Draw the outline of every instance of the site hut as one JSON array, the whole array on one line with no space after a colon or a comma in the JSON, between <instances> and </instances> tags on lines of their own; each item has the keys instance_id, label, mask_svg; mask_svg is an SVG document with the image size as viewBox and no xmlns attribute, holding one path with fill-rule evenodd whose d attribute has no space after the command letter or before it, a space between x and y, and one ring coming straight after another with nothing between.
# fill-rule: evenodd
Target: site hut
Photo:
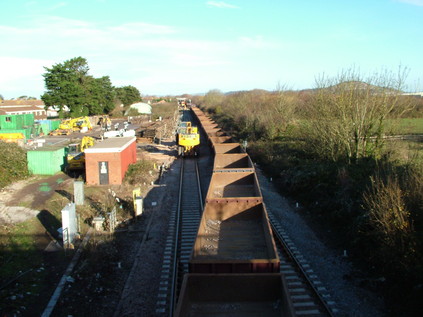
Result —
<instances>
[{"instance_id":1,"label":"site hut","mask_svg":"<svg viewBox=\"0 0 423 317\"><path fill-rule=\"evenodd\" d=\"M42 145L45 143L38 143L39 148L28 150L27 153L28 170L35 175L53 175L61 171L65 171L67 150L63 143L63 142L58 141L57 144L48 145ZM46 141L45 139L42 139L37 142Z\"/></svg>"},{"instance_id":2,"label":"site hut","mask_svg":"<svg viewBox=\"0 0 423 317\"><path fill-rule=\"evenodd\" d=\"M110 138L96 144L92 147L85 150L86 170L86 181L87 185L106 185L110 184L117 185L121 184L129 165L136 162L136 137L117 137L115 138Z\"/></svg>"}]
</instances>

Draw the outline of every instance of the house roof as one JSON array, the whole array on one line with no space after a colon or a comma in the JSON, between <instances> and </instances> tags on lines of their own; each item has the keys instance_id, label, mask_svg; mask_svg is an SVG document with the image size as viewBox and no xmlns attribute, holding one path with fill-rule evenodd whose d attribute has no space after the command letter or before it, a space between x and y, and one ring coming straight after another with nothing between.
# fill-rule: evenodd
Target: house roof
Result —
<instances>
[{"instance_id":1,"label":"house roof","mask_svg":"<svg viewBox=\"0 0 423 317\"><path fill-rule=\"evenodd\" d=\"M14 107L8 106L6 107L0 106L0 112L2 112L5 114L7 114L19 112L30 112L39 111L43 111L43 109L41 109L35 106L28 106Z\"/></svg>"},{"instance_id":2,"label":"house roof","mask_svg":"<svg viewBox=\"0 0 423 317\"><path fill-rule=\"evenodd\" d=\"M41 100L0 100L0 107L7 106L45 106L44 102Z\"/></svg>"}]
</instances>

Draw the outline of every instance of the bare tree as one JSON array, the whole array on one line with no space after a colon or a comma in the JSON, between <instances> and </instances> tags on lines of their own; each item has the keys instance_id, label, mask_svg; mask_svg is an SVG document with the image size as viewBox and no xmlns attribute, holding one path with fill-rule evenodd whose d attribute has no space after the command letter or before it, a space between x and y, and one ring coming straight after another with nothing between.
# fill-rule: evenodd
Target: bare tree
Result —
<instances>
[{"instance_id":1,"label":"bare tree","mask_svg":"<svg viewBox=\"0 0 423 317\"><path fill-rule=\"evenodd\" d=\"M223 93L219 90L215 89L208 92L207 92L203 99L203 105L204 105L206 109L210 109L218 107L220 107L225 97Z\"/></svg>"},{"instance_id":2,"label":"bare tree","mask_svg":"<svg viewBox=\"0 0 423 317\"><path fill-rule=\"evenodd\" d=\"M404 83L408 70L400 67L397 74L387 71L376 73L366 78L362 77L358 71L354 69L343 71L337 76L333 78L322 76L316 80L317 86L312 102L308 110L308 118L306 126L306 134L311 141L310 145L320 156L335 160L345 158L352 163L362 157L377 157L382 149L386 118L390 115L394 117L399 110L404 111L403 107L399 107L399 96L404 87Z\"/></svg>"}]
</instances>

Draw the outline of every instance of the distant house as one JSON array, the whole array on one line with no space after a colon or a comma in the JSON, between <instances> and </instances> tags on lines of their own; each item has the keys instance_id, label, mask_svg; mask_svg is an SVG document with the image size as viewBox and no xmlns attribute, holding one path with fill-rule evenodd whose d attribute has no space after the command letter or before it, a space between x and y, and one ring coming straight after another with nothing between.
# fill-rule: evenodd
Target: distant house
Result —
<instances>
[{"instance_id":1,"label":"distant house","mask_svg":"<svg viewBox=\"0 0 423 317\"><path fill-rule=\"evenodd\" d=\"M41 100L34 100L36 99L31 100L19 99L17 100L0 100L0 107L8 106L13 107L19 107L36 106L36 107L44 109L45 105L43 101Z\"/></svg>"},{"instance_id":2,"label":"distant house","mask_svg":"<svg viewBox=\"0 0 423 317\"><path fill-rule=\"evenodd\" d=\"M59 117L59 113L60 107L58 106L49 106L47 110L47 117L51 118L55 117ZM62 108L63 111L65 112L69 112L70 110L65 104Z\"/></svg>"},{"instance_id":3,"label":"distant house","mask_svg":"<svg viewBox=\"0 0 423 317\"><path fill-rule=\"evenodd\" d=\"M412 92L410 93L403 93L403 95L405 95L417 97L423 97L423 92Z\"/></svg>"},{"instance_id":4,"label":"distant house","mask_svg":"<svg viewBox=\"0 0 423 317\"><path fill-rule=\"evenodd\" d=\"M138 102L140 103L135 103L131 105L130 106L126 112L125 115L127 115L128 114L130 109L135 109L141 114L151 114L152 110L151 105L147 104L148 103Z\"/></svg>"},{"instance_id":5,"label":"distant house","mask_svg":"<svg viewBox=\"0 0 423 317\"><path fill-rule=\"evenodd\" d=\"M44 102L40 100L2 100L0 103L0 115L8 115L29 114L33 114L35 119L44 120L42 119L47 119L47 114L44 108Z\"/></svg>"},{"instance_id":6,"label":"distant house","mask_svg":"<svg viewBox=\"0 0 423 317\"><path fill-rule=\"evenodd\" d=\"M47 119L47 115L45 110L34 106L29 106L25 107L0 107L0 115L9 115L28 114L32 114L34 115L34 119L38 120L42 120Z\"/></svg>"}]
</instances>

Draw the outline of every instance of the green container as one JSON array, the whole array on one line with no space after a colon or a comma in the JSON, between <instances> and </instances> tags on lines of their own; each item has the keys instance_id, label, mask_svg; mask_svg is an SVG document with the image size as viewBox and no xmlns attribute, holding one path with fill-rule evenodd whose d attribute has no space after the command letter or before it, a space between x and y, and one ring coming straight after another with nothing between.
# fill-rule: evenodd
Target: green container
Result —
<instances>
[{"instance_id":1,"label":"green container","mask_svg":"<svg viewBox=\"0 0 423 317\"><path fill-rule=\"evenodd\" d=\"M34 115L32 114L20 114L18 115L0 115L0 129L4 130L5 129L22 129L25 127L32 126L34 123Z\"/></svg>"},{"instance_id":2,"label":"green container","mask_svg":"<svg viewBox=\"0 0 423 317\"><path fill-rule=\"evenodd\" d=\"M44 135L48 135L51 130L50 129L50 124L46 123L42 123L40 124L42 132Z\"/></svg>"},{"instance_id":3,"label":"green container","mask_svg":"<svg viewBox=\"0 0 423 317\"><path fill-rule=\"evenodd\" d=\"M51 129L52 131L58 129L61 122L60 120L53 120L51 123Z\"/></svg>"},{"instance_id":4,"label":"green container","mask_svg":"<svg viewBox=\"0 0 423 317\"><path fill-rule=\"evenodd\" d=\"M40 134L42 129L41 124L35 124L27 128L28 129L30 130L30 135L32 135L34 137L38 137Z\"/></svg>"},{"instance_id":5,"label":"green container","mask_svg":"<svg viewBox=\"0 0 423 317\"><path fill-rule=\"evenodd\" d=\"M26 127L32 126L34 123L34 114L24 114L23 117L23 125Z\"/></svg>"},{"instance_id":6,"label":"green container","mask_svg":"<svg viewBox=\"0 0 423 317\"><path fill-rule=\"evenodd\" d=\"M31 150L27 152L28 168L30 172L36 175L53 175L60 171L64 171L66 164L66 159L67 151L65 147L46 147L44 148L39 148L35 150Z\"/></svg>"}]
</instances>

